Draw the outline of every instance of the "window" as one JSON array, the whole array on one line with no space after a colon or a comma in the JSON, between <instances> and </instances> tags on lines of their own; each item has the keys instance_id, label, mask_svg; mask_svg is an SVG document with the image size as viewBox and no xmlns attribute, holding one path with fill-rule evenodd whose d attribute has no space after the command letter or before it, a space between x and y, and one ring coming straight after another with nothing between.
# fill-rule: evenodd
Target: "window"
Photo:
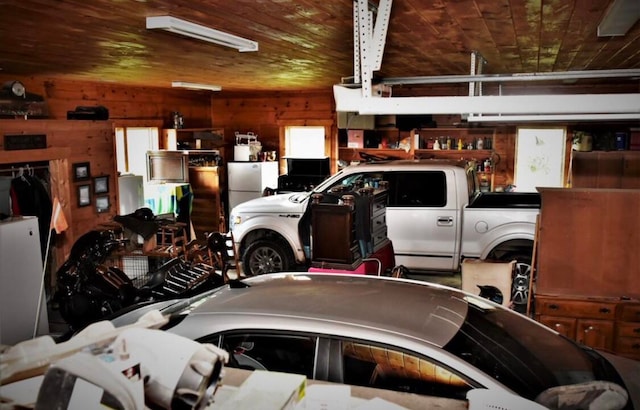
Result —
<instances>
[{"instance_id":1,"label":"window","mask_svg":"<svg viewBox=\"0 0 640 410\"><path fill-rule=\"evenodd\" d=\"M285 156L295 158L320 158L325 157L325 127L321 126L287 126L285 129Z\"/></svg>"},{"instance_id":2,"label":"window","mask_svg":"<svg viewBox=\"0 0 640 410\"><path fill-rule=\"evenodd\" d=\"M464 400L468 391L473 387L463 376L457 374L441 364L426 358L385 346L369 344L365 342L343 341L342 346L344 381L347 384L365 386L418 394L452 398Z\"/></svg>"},{"instance_id":3,"label":"window","mask_svg":"<svg viewBox=\"0 0 640 410\"><path fill-rule=\"evenodd\" d=\"M147 174L147 169L146 154L148 150L159 150L159 133L158 128L152 127L130 127L126 128L116 128L115 132L116 140L117 171L121 174L127 174L142 175L144 181L148 181Z\"/></svg>"},{"instance_id":4,"label":"window","mask_svg":"<svg viewBox=\"0 0 640 410\"><path fill-rule=\"evenodd\" d=\"M414 172L398 172L390 173L386 179L389 181L389 207L445 207L447 194L445 172L437 171L416 171Z\"/></svg>"},{"instance_id":5,"label":"window","mask_svg":"<svg viewBox=\"0 0 640 410\"><path fill-rule=\"evenodd\" d=\"M229 367L242 368L252 370L263 370L285 372L305 375L312 380L314 367L317 338L304 335L291 335L260 333L234 333L223 335L221 344L223 349L227 350L230 354Z\"/></svg>"}]
</instances>

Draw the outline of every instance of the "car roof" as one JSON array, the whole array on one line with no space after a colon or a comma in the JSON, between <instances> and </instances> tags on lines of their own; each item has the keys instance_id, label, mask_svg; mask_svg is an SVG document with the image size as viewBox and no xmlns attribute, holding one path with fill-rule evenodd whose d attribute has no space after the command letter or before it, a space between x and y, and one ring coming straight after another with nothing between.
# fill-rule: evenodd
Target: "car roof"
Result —
<instances>
[{"instance_id":1,"label":"car roof","mask_svg":"<svg viewBox=\"0 0 640 410\"><path fill-rule=\"evenodd\" d=\"M191 311L186 321L202 322L202 315L235 315L238 319L242 316L278 317L278 321L288 317L297 320L312 320L316 322L335 323L347 323L353 326L372 327L427 341L440 347L446 344L459 330L467 314L468 303L464 298L464 293L452 288L418 281L363 275L296 272L263 275L244 280L241 285L230 285L218 291L210 298Z\"/></svg>"}]
</instances>

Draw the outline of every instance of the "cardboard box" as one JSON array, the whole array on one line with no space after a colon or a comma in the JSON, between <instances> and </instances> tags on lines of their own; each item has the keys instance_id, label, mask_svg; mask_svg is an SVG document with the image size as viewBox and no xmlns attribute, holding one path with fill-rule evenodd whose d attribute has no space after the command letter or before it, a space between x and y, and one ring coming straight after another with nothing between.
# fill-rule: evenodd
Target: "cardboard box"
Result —
<instances>
[{"instance_id":1,"label":"cardboard box","mask_svg":"<svg viewBox=\"0 0 640 410\"><path fill-rule=\"evenodd\" d=\"M306 376L302 375L259 370L254 370L250 376L225 400L214 408L234 410L252 409L271 410L295 409L305 396L306 388Z\"/></svg>"},{"instance_id":2,"label":"cardboard box","mask_svg":"<svg viewBox=\"0 0 640 410\"><path fill-rule=\"evenodd\" d=\"M508 306L511 301L512 274L516 261L506 262L481 260L465 259L462 264L462 286L462 290L479 296L482 290L477 286L492 286L498 289L502 295L502 306Z\"/></svg>"},{"instance_id":3,"label":"cardboard box","mask_svg":"<svg viewBox=\"0 0 640 410\"><path fill-rule=\"evenodd\" d=\"M348 142L347 146L350 148L363 148L364 146L364 130L348 130Z\"/></svg>"}]
</instances>

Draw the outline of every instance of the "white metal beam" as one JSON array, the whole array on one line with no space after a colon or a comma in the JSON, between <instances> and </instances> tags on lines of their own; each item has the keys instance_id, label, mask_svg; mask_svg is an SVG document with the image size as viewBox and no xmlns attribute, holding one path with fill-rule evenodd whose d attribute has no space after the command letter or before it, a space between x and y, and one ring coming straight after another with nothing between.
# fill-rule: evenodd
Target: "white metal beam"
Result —
<instances>
[{"instance_id":1,"label":"white metal beam","mask_svg":"<svg viewBox=\"0 0 640 410\"><path fill-rule=\"evenodd\" d=\"M624 94L588 94L566 95L529 95L507 96L456 96L434 97L384 97L363 98L360 89L351 89L338 85L334 85L334 95L337 111L356 112L362 114L376 114L380 115L401 114L459 114L470 113L488 115L512 114L525 115L550 114L640 114L640 94L636 93Z\"/></svg>"},{"instance_id":2,"label":"white metal beam","mask_svg":"<svg viewBox=\"0 0 640 410\"><path fill-rule=\"evenodd\" d=\"M380 0L376 17L372 40L371 56L370 57L372 61L371 68L374 71L379 71L381 67L385 44L392 4L392 0Z\"/></svg>"}]
</instances>

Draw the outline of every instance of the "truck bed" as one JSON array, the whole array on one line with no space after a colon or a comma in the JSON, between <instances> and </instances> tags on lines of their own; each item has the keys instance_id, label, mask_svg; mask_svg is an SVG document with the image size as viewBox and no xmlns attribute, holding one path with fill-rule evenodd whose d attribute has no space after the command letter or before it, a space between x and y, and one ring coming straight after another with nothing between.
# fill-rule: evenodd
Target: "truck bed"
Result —
<instances>
[{"instance_id":1,"label":"truck bed","mask_svg":"<svg viewBox=\"0 0 640 410\"><path fill-rule=\"evenodd\" d=\"M477 192L470 200L468 208L521 208L536 209L541 207L541 197L539 193L535 192Z\"/></svg>"}]
</instances>

